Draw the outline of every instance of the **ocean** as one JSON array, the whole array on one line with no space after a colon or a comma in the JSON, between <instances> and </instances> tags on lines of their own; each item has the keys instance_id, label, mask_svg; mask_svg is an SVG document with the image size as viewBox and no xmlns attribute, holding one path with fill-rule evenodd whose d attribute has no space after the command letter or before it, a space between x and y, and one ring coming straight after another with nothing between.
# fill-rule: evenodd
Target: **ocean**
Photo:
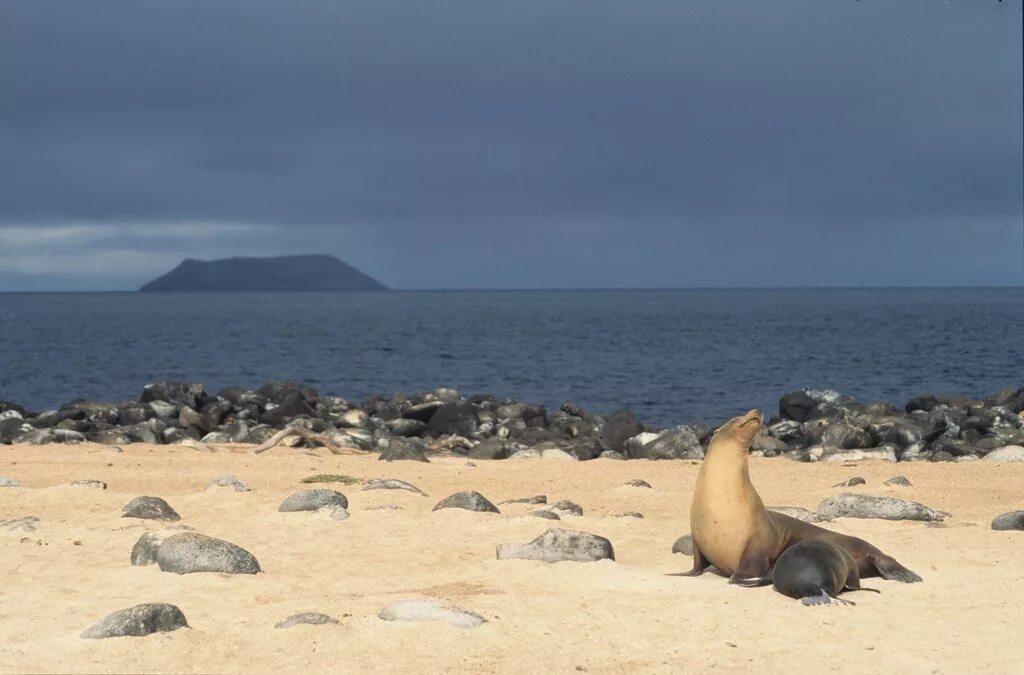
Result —
<instances>
[{"instance_id":1,"label":"ocean","mask_svg":"<svg viewBox=\"0 0 1024 675\"><path fill-rule=\"evenodd\" d=\"M790 289L782 290L427 291L365 293L165 294L117 293L0 293L0 400L11 400L36 410L52 409L73 398L112 401L137 398L145 383L168 380L202 381L210 392L228 384L254 388L267 381L296 381L355 402L373 394L423 391L446 385L468 395L485 393L558 407L567 398L598 414L629 407L643 422L657 426L693 422L715 423L756 406L774 415L779 395L798 388L834 389L866 401L902 403L918 393L985 395L1024 384L1024 292L1020 289Z\"/></svg>"}]
</instances>

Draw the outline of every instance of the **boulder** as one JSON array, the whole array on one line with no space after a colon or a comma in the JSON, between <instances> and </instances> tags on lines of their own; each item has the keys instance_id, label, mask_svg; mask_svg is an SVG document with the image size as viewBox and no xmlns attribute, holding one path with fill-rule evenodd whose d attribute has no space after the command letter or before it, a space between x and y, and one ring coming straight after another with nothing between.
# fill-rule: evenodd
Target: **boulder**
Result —
<instances>
[{"instance_id":1,"label":"boulder","mask_svg":"<svg viewBox=\"0 0 1024 675\"><path fill-rule=\"evenodd\" d=\"M146 519L164 521L179 521L182 517L161 497L141 496L132 500L123 507L123 513L122 517Z\"/></svg>"},{"instance_id":2,"label":"boulder","mask_svg":"<svg viewBox=\"0 0 1024 675\"><path fill-rule=\"evenodd\" d=\"M603 537L584 532L553 528L526 544L501 544L496 547L497 560L519 559L534 560L549 562L572 561L583 562L591 562L605 559L614 560L614 552L611 542Z\"/></svg>"},{"instance_id":3,"label":"boulder","mask_svg":"<svg viewBox=\"0 0 1024 675\"><path fill-rule=\"evenodd\" d=\"M603 450L622 452L626 451L626 442L630 439L643 431L642 425L638 422L634 413L625 409L620 409L605 417L604 422L598 437L599 442Z\"/></svg>"},{"instance_id":4,"label":"boulder","mask_svg":"<svg viewBox=\"0 0 1024 675\"><path fill-rule=\"evenodd\" d=\"M98 623L86 629L80 636L85 639L101 639L115 637L142 637L158 632L166 632L188 627L186 618L179 608L173 605L161 603L149 603L136 606L111 613Z\"/></svg>"},{"instance_id":5,"label":"boulder","mask_svg":"<svg viewBox=\"0 0 1024 675\"><path fill-rule=\"evenodd\" d=\"M338 506L347 509L348 501L344 494L335 490L321 489L311 489L294 493L283 501L278 508L278 512L314 511L321 508Z\"/></svg>"},{"instance_id":6,"label":"boulder","mask_svg":"<svg viewBox=\"0 0 1024 675\"><path fill-rule=\"evenodd\" d=\"M454 494L446 498L437 504L432 510L435 511L448 508L457 508L472 511L500 513L499 509L482 495L478 492L474 491L462 491Z\"/></svg>"},{"instance_id":7,"label":"boulder","mask_svg":"<svg viewBox=\"0 0 1024 675\"><path fill-rule=\"evenodd\" d=\"M430 462L425 453L426 448L422 443L415 440L392 436L379 439L377 445L381 450L379 456L379 461L386 461L407 460L425 462Z\"/></svg>"},{"instance_id":8,"label":"boulder","mask_svg":"<svg viewBox=\"0 0 1024 675\"><path fill-rule=\"evenodd\" d=\"M699 439L692 429L685 425L681 425L660 434L657 438L643 446L643 457L654 460L671 459L703 459L705 451Z\"/></svg>"},{"instance_id":9,"label":"boulder","mask_svg":"<svg viewBox=\"0 0 1024 675\"><path fill-rule=\"evenodd\" d=\"M848 493L842 493L827 498L818 505L817 513L824 518L831 519L844 517L863 518L873 518L893 520L943 521L949 514L934 510L917 502L894 498Z\"/></svg>"},{"instance_id":10,"label":"boulder","mask_svg":"<svg viewBox=\"0 0 1024 675\"><path fill-rule=\"evenodd\" d=\"M1020 530L1024 530L1024 511L1015 511L1002 514L993 519L991 523L991 529L999 531Z\"/></svg>"},{"instance_id":11,"label":"boulder","mask_svg":"<svg viewBox=\"0 0 1024 675\"><path fill-rule=\"evenodd\" d=\"M183 532L169 537L158 547L156 561L162 571L183 574L206 572L233 574L256 574L260 572L260 565L254 556L243 548L229 542L193 532Z\"/></svg>"}]
</instances>

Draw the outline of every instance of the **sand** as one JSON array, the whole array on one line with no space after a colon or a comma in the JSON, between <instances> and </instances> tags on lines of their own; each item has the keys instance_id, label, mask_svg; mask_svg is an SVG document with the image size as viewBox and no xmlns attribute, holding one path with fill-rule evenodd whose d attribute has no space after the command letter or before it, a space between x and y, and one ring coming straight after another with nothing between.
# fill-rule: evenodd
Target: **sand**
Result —
<instances>
[{"instance_id":1,"label":"sand","mask_svg":"<svg viewBox=\"0 0 1024 675\"><path fill-rule=\"evenodd\" d=\"M767 588L741 589L710 573L696 579L664 575L689 569L692 558L670 552L673 541L688 530L688 511L698 466L693 462L516 460L488 462L446 456L429 463L381 463L374 456L340 457L280 447L256 457L239 447L211 454L182 447L129 445L120 453L101 445L77 446L0 446L0 475L22 480L23 488L0 488L0 520L32 515L41 519L36 532L0 532L0 672L515 672L519 673L576 672L1021 672L1024 662L1021 600L1024 596L1024 532L993 532L988 524L997 513L1024 508L1024 464L859 462L855 465L801 464L784 459L751 459L751 477L767 504L815 508L837 482L858 474L868 482L849 491L913 499L953 514L944 528L914 522L844 519L826 526L867 539L924 577L924 583L909 585L872 579L881 594L851 593L856 607L806 607ZM161 524L121 517L121 506L138 495L162 496L197 530L251 550L263 567L262 575L174 574L129 565L129 551L140 534ZM405 491L361 491L359 486L336 486L349 497L351 517L341 523L313 513L277 513L278 503L301 488L300 479L318 472L405 479L422 488L429 498ZM495 544L528 541L551 527L578 529L610 538L618 560L591 563L496 561ZM145 602L169 602L181 608L192 628L140 638L81 640L80 631L112 611ZM430 510L441 498L465 489L478 490L494 502L537 494L578 502L586 513L557 522L522 516L531 506L507 505L500 514ZM440 622L384 622L376 616L381 607L405 598L440 598L488 618L478 629L464 629ZM341 624L274 629L275 622L305 610L333 615ZM203 490L211 479L230 472L250 485L253 491ZM63 486L74 479L103 479L108 490ZM911 479L913 487L883 487L883 481L899 473ZM650 482L653 490L622 485L634 477ZM644 519L612 517L623 511L640 511ZM402 510L370 510L391 503Z\"/></svg>"}]
</instances>

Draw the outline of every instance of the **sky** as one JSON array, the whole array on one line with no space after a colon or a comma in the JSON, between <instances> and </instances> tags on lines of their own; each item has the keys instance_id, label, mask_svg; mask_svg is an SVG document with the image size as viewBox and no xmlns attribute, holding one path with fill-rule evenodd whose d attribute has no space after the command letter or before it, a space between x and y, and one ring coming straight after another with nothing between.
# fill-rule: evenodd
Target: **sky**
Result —
<instances>
[{"instance_id":1,"label":"sky","mask_svg":"<svg viewBox=\"0 0 1024 675\"><path fill-rule=\"evenodd\" d=\"M394 288L527 288L1021 285L1024 281L1024 181L1021 2L990 0L797 0L703 2L574 0L349 0L313 1L223 0L208 2L0 0L0 290L115 290L136 288L184 259L312 253L334 254Z\"/></svg>"}]
</instances>

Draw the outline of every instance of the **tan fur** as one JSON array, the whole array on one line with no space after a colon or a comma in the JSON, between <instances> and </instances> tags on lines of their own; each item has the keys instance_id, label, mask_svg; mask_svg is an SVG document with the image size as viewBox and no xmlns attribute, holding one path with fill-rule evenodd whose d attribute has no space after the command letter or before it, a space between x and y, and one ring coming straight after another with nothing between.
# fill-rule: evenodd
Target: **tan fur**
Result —
<instances>
[{"instance_id":1,"label":"tan fur","mask_svg":"<svg viewBox=\"0 0 1024 675\"><path fill-rule=\"evenodd\" d=\"M750 539L774 538L774 527L758 494L750 481L747 457L750 443L764 421L760 411L752 410L743 416L730 420L715 433L698 476L690 513L691 531L693 539L710 563L726 574L734 574L745 548Z\"/></svg>"}]
</instances>

